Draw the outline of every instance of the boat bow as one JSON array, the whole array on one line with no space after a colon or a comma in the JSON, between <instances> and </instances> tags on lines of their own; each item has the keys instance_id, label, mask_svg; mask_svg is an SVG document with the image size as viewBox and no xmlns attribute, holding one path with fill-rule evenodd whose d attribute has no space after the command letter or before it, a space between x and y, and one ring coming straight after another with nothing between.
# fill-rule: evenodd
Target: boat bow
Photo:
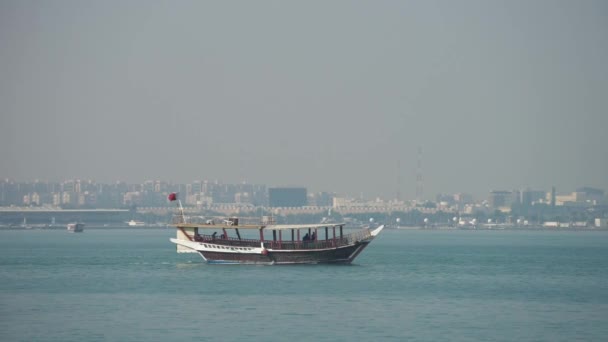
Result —
<instances>
[{"instance_id":1,"label":"boat bow","mask_svg":"<svg viewBox=\"0 0 608 342\"><path fill-rule=\"evenodd\" d=\"M375 237L376 236L383 230L384 226L385 225L382 225L370 232L371 236Z\"/></svg>"}]
</instances>

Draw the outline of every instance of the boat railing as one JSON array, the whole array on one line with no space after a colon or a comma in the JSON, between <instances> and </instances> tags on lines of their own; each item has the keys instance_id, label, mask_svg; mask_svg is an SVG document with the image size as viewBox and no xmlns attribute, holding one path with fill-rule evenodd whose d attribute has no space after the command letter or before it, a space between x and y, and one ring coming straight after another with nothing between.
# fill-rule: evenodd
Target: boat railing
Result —
<instances>
[{"instance_id":1,"label":"boat railing","mask_svg":"<svg viewBox=\"0 0 608 342\"><path fill-rule=\"evenodd\" d=\"M343 235L342 238L338 237L325 239L319 239L312 241L273 241L275 240L265 241L265 245L268 245L272 249L283 249L287 250L294 249L317 249L334 248L353 244L357 242L362 241L371 237L371 231L366 228L366 229Z\"/></svg>"},{"instance_id":2,"label":"boat railing","mask_svg":"<svg viewBox=\"0 0 608 342\"><path fill-rule=\"evenodd\" d=\"M264 242L269 248L277 250L312 249L320 249L333 248L343 246L348 244L346 239L335 238L337 239L320 240L310 241L274 241L272 240Z\"/></svg>"},{"instance_id":3,"label":"boat railing","mask_svg":"<svg viewBox=\"0 0 608 342\"><path fill-rule=\"evenodd\" d=\"M260 239L240 239L235 237L231 237L223 238L221 236L205 235L199 235L194 237L194 241L213 244L217 244L235 246L260 247Z\"/></svg>"},{"instance_id":4,"label":"boat railing","mask_svg":"<svg viewBox=\"0 0 608 342\"><path fill-rule=\"evenodd\" d=\"M369 229L364 229L359 231L343 235L343 238L338 237L334 238L322 239L311 241L271 240L264 240L264 246L271 249L283 250L304 249L319 249L334 248L353 244L357 242L362 241L371 237L371 233ZM222 238L221 236L205 235L198 235L194 237L194 241L206 243L245 247L260 247L262 242L258 239L240 239L236 237L232 237Z\"/></svg>"}]
</instances>

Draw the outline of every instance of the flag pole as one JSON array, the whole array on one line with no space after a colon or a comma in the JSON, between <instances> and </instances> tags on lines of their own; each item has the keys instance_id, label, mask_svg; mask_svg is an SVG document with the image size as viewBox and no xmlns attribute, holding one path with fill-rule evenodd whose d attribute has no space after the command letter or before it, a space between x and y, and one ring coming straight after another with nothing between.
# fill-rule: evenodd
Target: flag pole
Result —
<instances>
[{"instance_id":1,"label":"flag pole","mask_svg":"<svg viewBox=\"0 0 608 342\"><path fill-rule=\"evenodd\" d=\"M178 193L173 192L169 194L168 198L171 202L177 200L179 212L179 214L181 217L181 222L179 223L186 223L185 217L184 214L184 210L180 199L178 199Z\"/></svg>"},{"instance_id":2,"label":"flag pole","mask_svg":"<svg viewBox=\"0 0 608 342\"><path fill-rule=\"evenodd\" d=\"M179 198L178 200L179 208L181 215L182 219L182 223L186 223L185 221L184 210L182 206L181 200Z\"/></svg>"}]
</instances>

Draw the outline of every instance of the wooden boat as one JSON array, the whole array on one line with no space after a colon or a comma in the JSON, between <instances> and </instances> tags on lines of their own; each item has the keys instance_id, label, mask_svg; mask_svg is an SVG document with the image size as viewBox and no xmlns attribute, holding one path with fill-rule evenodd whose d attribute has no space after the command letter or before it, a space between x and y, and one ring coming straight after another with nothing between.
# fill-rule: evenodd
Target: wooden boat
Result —
<instances>
[{"instance_id":1,"label":"wooden boat","mask_svg":"<svg viewBox=\"0 0 608 342\"><path fill-rule=\"evenodd\" d=\"M238 218L233 218L195 222L192 218L184 217L183 212L175 217L172 225L176 227L177 236L169 240L176 244L178 253L199 253L207 263L216 264L265 264L269 265L286 264L351 263L376 236L383 230L384 226L380 226L374 229L365 228L349 233L345 233L345 223L331 223L288 225L275 224L272 220L264 219L260 220L256 223L247 223ZM222 231L219 236L216 231Z\"/></svg>"}]
</instances>

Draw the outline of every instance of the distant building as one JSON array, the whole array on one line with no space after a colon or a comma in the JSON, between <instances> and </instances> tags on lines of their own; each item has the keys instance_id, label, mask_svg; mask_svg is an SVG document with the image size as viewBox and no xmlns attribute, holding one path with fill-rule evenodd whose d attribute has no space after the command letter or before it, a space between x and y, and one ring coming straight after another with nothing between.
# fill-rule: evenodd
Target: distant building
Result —
<instances>
[{"instance_id":1,"label":"distant building","mask_svg":"<svg viewBox=\"0 0 608 342\"><path fill-rule=\"evenodd\" d=\"M306 188L269 188L269 207L301 207L307 205L307 192Z\"/></svg>"},{"instance_id":2,"label":"distant building","mask_svg":"<svg viewBox=\"0 0 608 342\"><path fill-rule=\"evenodd\" d=\"M582 207L587 207L602 204L604 201L604 190L591 188L585 187L587 188L580 188L576 191L569 194L555 196L555 205L559 206Z\"/></svg>"},{"instance_id":3,"label":"distant building","mask_svg":"<svg viewBox=\"0 0 608 342\"><path fill-rule=\"evenodd\" d=\"M515 201L519 204L526 206L530 206L534 203L540 202L545 199L546 195L544 191L533 190L529 189L523 189L516 192L516 196Z\"/></svg>"},{"instance_id":4,"label":"distant building","mask_svg":"<svg viewBox=\"0 0 608 342\"><path fill-rule=\"evenodd\" d=\"M61 186L63 192L75 192L75 183L73 180L69 180L62 183Z\"/></svg>"},{"instance_id":5,"label":"distant building","mask_svg":"<svg viewBox=\"0 0 608 342\"><path fill-rule=\"evenodd\" d=\"M455 204L455 200L454 195L448 194L437 194L436 198L436 202L439 203L444 203L447 205L451 205Z\"/></svg>"},{"instance_id":6,"label":"distant building","mask_svg":"<svg viewBox=\"0 0 608 342\"><path fill-rule=\"evenodd\" d=\"M495 190L491 191L488 199L489 205L492 208L497 209L506 207L510 207L513 202L513 193L510 191L503 191Z\"/></svg>"},{"instance_id":7,"label":"distant building","mask_svg":"<svg viewBox=\"0 0 608 342\"><path fill-rule=\"evenodd\" d=\"M313 206L317 206L321 207L332 206L334 195L330 193L326 192L319 192L317 193L308 195L308 205Z\"/></svg>"},{"instance_id":8,"label":"distant building","mask_svg":"<svg viewBox=\"0 0 608 342\"><path fill-rule=\"evenodd\" d=\"M577 188L576 191L578 193L582 193L586 201L592 202L594 204L599 204L604 202L605 198L605 194L604 190L595 188L587 187Z\"/></svg>"},{"instance_id":9,"label":"distant building","mask_svg":"<svg viewBox=\"0 0 608 342\"><path fill-rule=\"evenodd\" d=\"M342 197L334 197L332 201L332 207L335 208L339 208L352 206L353 202L353 200L348 198Z\"/></svg>"},{"instance_id":10,"label":"distant building","mask_svg":"<svg viewBox=\"0 0 608 342\"><path fill-rule=\"evenodd\" d=\"M462 205L466 204L470 204L473 203L473 197L471 194L461 193L457 193L453 195L453 198L455 202Z\"/></svg>"}]
</instances>

